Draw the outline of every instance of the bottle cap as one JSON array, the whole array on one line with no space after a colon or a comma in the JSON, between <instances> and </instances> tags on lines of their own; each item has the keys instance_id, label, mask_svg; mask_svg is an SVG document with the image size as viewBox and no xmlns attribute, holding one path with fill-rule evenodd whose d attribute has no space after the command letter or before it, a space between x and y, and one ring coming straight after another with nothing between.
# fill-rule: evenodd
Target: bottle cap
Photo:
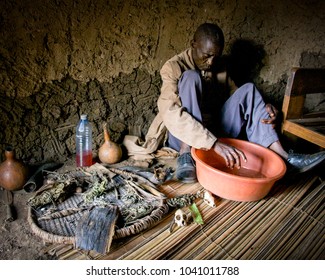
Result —
<instances>
[{"instance_id":1,"label":"bottle cap","mask_svg":"<svg viewBox=\"0 0 325 280\"><path fill-rule=\"evenodd\" d=\"M86 120L87 118L87 114L82 114L80 118L82 119L80 120Z\"/></svg>"}]
</instances>

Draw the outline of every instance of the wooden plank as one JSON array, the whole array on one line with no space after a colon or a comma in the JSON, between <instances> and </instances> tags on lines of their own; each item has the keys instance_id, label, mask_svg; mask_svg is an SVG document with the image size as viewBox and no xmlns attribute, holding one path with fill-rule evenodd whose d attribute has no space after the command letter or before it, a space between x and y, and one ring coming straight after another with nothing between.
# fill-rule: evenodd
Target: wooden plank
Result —
<instances>
[{"instance_id":1,"label":"wooden plank","mask_svg":"<svg viewBox=\"0 0 325 280\"><path fill-rule=\"evenodd\" d=\"M323 148L325 148L325 135L322 134L307 128L299 124L293 122L289 120L285 120L283 123L283 131L285 131L302 138Z\"/></svg>"},{"instance_id":2,"label":"wooden plank","mask_svg":"<svg viewBox=\"0 0 325 280\"><path fill-rule=\"evenodd\" d=\"M303 95L295 96L291 96L285 95L283 101L282 109L283 113L284 120L289 119L299 118L302 116L304 104L305 102L305 96Z\"/></svg>"},{"instance_id":3,"label":"wooden plank","mask_svg":"<svg viewBox=\"0 0 325 280\"><path fill-rule=\"evenodd\" d=\"M96 207L86 212L82 218L78 222L76 230L76 248L87 250L92 250L103 254L108 252L113 238L115 226L116 221L118 217L118 206L111 206L109 207Z\"/></svg>"},{"instance_id":4,"label":"wooden plank","mask_svg":"<svg viewBox=\"0 0 325 280\"><path fill-rule=\"evenodd\" d=\"M303 115L303 118L325 118L325 111L313 111L315 112L310 112Z\"/></svg>"},{"instance_id":5,"label":"wooden plank","mask_svg":"<svg viewBox=\"0 0 325 280\"><path fill-rule=\"evenodd\" d=\"M305 126L323 126L324 128L325 124L325 117L321 118L308 118L290 119L289 121ZM317 128L316 129L317 131Z\"/></svg>"},{"instance_id":6,"label":"wooden plank","mask_svg":"<svg viewBox=\"0 0 325 280\"><path fill-rule=\"evenodd\" d=\"M285 94L289 94L293 96L300 95L318 93L325 92L325 68L304 68L294 67L291 71L291 76L289 77L288 88Z\"/></svg>"}]
</instances>

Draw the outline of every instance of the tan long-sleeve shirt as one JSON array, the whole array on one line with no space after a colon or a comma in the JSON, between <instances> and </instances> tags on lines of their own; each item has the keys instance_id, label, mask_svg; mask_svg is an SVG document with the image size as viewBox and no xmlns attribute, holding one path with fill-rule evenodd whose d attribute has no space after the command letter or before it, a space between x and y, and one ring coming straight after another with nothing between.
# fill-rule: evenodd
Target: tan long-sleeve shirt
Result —
<instances>
[{"instance_id":1,"label":"tan long-sleeve shirt","mask_svg":"<svg viewBox=\"0 0 325 280\"><path fill-rule=\"evenodd\" d=\"M196 70L192 55L192 49L188 49L167 61L163 66L160 72L162 80L161 94L158 100L158 109L164 124L167 128L168 131L183 142L198 149L210 149L217 139L213 134L209 131L199 122L188 113L182 106L178 91L178 83L184 71L189 70Z\"/></svg>"},{"instance_id":2,"label":"tan long-sleeve shirt","mask_svg":"<svg viewBox=\"0 0 325 280\"><path fill-rule=\"evenodd\" d=\"M211 149L217 138L199 122L195 119L183 108L178 92L178 83L184 71L189 70L195 70L196 68L193 60L191 47L181 53L168 60L163 66L160 72L162 82L161 93L158 100L158 109L159 111L148 130L144 143L141 143L136 137L128 136L125 138L124 143L128 150L129 155L136 155L140 154L144 155L153 153L163 142L165 138L167 130L183 142L198 149Z\"/></svg>"}]
</instances>

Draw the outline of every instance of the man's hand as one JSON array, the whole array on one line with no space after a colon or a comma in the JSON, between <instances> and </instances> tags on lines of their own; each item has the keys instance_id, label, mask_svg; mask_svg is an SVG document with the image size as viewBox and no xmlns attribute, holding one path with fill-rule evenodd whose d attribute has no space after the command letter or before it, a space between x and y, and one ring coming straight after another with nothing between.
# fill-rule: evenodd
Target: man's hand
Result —
<instances>
[{"instance_id":1,"label":"man's hand","mask_svg":"<svg viewBox=\"0 0 325 280\"><path fill-rule=\"evenodd\" d=\"M228 144L221 143L217 141L214 145L213 148L216 153L222 157L223 157L226 162L226 163L229 168L233 168L235 167L239 169L241 166L241 158L246 162L247 160L245 154L240 150L232 146L226 145Z\"/></svg>"},{"instance_id":2,"label":"man's hand","mask_svg":"<svg viewBox=\"0 0 325 280\"><path fill-rule=\"evenodd\" d=\"M278 111L272 104L266 104L266 110L269 115L270 118L268 119L261 119L262 123L267 124L271 124L273 129L274 127L275 129L277 121Z\"/></svg>"}]
</instances>

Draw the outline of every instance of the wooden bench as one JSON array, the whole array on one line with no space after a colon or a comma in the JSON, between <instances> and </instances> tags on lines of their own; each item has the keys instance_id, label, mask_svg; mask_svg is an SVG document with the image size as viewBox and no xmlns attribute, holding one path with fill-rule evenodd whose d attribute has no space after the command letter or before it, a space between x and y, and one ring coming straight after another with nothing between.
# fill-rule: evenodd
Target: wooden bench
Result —
<instances>
[{"instance_id":1,"label":"wooden bench","mask_svg":"<svg viewBox=\"0 0 325 280\"><path fill-rule=\"evenodd\" d=\"M296 67L291 69L289 76L282 107L283 115L282 133L288 133L308 141L325 149L325 111L320 111L304 114L305 102L307 98L312 98L312 94L321 93L325 94L325 69L300 68Z\"/></svg>"}]
</instances>

